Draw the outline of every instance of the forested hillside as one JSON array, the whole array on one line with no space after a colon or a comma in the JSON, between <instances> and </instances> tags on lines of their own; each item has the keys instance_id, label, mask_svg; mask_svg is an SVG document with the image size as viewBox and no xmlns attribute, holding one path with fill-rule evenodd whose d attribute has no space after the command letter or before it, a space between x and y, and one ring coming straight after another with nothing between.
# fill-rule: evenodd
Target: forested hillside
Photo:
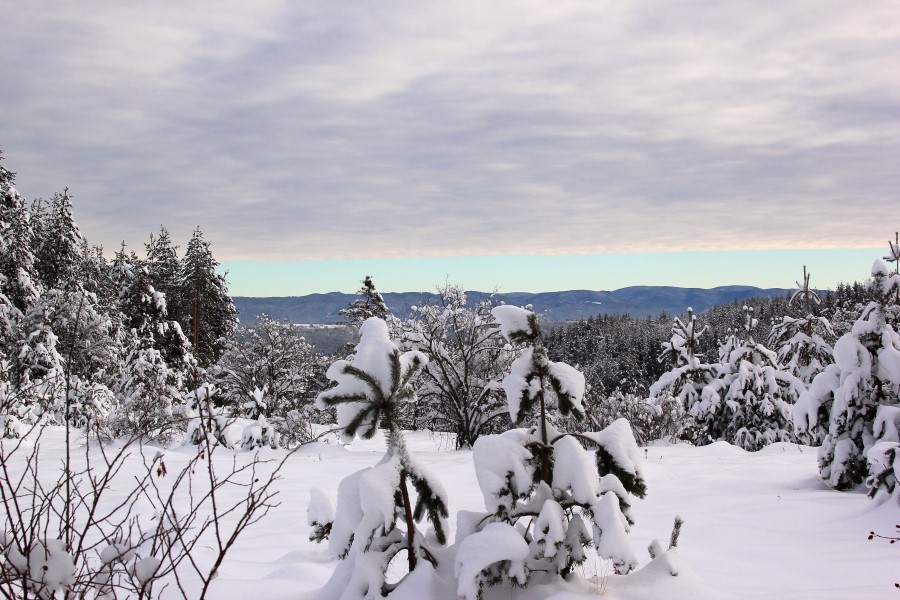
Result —
<instances>
[{"instance_id":1,"label":"forested hillside","mask_svg":"<svg viewBox=\"0 0 900 600\"><path fill-rule=\"evenodd\" d=\"M702 311L719 304L725 304L753 297L768 298L785 295L787 289L763 289L750 286L726 286L707 289L660 286L634 286L611 291L576 290L538 293L489 293L477 291L467 291L468 301L473 304L484 300L521 306L530 305L545 322L561 323L605 315L629 315L633 317L657 316L662 313L677 314L689 306ZM304 296L263 298L238 296L233 298L243 323L253 322L261 314L299 324L329 324L345 322L339 315L341 309L353 300L353 295L334 292L325 294L312 294ZM381 294L393 315L407 319L413 306L438 302L440 294L436 292L416 292L388 293Z\"/></svg>"}]
</instances>

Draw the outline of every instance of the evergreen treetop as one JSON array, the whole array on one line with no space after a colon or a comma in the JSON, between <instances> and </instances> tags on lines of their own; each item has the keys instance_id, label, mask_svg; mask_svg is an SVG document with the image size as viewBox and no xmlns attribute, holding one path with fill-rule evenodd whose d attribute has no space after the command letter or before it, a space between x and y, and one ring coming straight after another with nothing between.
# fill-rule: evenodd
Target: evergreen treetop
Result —
<instances>
[{"instance_id":1,"label":"evergreen treetop","mask_svg":"<svg viewBox=\"0 0 900 600\"><path fill-rule=\"evenodd\" d=\"M376 317L385 320L389 317L391 313L382 296L376 289L371 275L367 275L362 282L362 286L357 293L359 297L346 308L339 311L338 314L353 324L359 325L367 319L371 317Z\"/></svg>"},{"instance_id":2,"label":"evergreen treetop","mask_svg":"<svg viewBox=\"0 0 900 600\"><path fill-rule=\"evenodd\" d=\"M180 323L192 342L193 352L202 368L214 363L224 352L228 338L235 329L237 311L228 293L226 278L215 271L219 264L212 255L209 242L204 239L201 230L198 226L193 233L178 271L178 304L181 308Z\"/></svg>"}]
</instances>

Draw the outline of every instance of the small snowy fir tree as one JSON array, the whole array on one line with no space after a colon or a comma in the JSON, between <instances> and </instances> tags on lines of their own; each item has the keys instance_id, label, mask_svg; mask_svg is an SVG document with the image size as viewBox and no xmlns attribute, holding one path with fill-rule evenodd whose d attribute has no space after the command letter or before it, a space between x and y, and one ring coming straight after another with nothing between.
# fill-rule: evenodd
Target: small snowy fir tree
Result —
<instances>
[{"instance_id":1,"label":"small snowy fir tree","mask_svg":"<svg viewBox=\"0 0 900 600\"><path fill-rule=\"evenodd\" d=\"M388 451L376 466L364 469L344 479L339 486L337 510L329 536L329 551L343 560L326 587L342 599L377 598L389 594L397 584L388 584L385 574L393 559L405 550L410 573L423 563L437 565L432 544L446 544L445 521L448 514L446 494L440 482L410 455L396 420L401 403L416 401L415 381L428 360L419 352L401 353L390 337L386 323L381 318L371 317L360 326L360 340L352 360L338 360L327 370L327 377L338 384L317 397L318 408L337 407L338 424L346 442L358 435L366 439L373 437L379 427L385 430ZM427 536L416 527L424 519L431 523L433 533Z\"/></svg>"},{"instance_id":2,"label":"small snowy fir tree","mask_svg":"<svg viewBox=\"0 0 900 600\"><path fill-rule=\"evenodd\" d=\"M900 330L900 288L894 294L893 301L886 305L885 310L885 317L887 321L896 331ZM887 256L883 257L886 262L894 264L894 275L900 275L900 233L895 232L895 242L888 240L889 246L889 252Z\"/></svg>"},{"instance_id":3,"label":"small snowy fir tree","mask_svg":"<svg viewBox=\"0 0 900 600\"><path fill-rule=\"evenodd\" d=\"M627 421L620 419L599 433L567 434L559 432L550 422L558 415L583 416L584 375L567 364L549 361L535 313L522 308L501 305L492 311L505 338L524 349L503 381L511 419L516 422L534 418L535 426L477 439L473 451L477 478L485 500L487 514L460 512L457 528L458 551L455 564L459 595L471 600L482 597L484 587L503 583L520 587L536 580L547 581L570 574L575 566L585 561L591 544L601 557L612 560L616 572L625 573L636 567L637 559L626 537L631 524L628 509L631 496L643 497L646 490L639 466L640 455ZM581 445L587 443L593 452Z\"/></svg>"},{"instance_id":4,"label":"small snowy fir tree","mask_svg":"<svg viewBox=\"0 0 900 600\"><path fill-rule=\"evenodd\" d=\"M137 436L164 441L170 440L177 425L174 416L173 408L181 403L181 393L177 384L176 375L168 368L159 351L139 339L133 339L128 345L132 347L127 356L122 378L115 390L118 405L110 419L113 435Z\"/></svg>"},{"instance_id":5,"label":"small snowy fir tree","mask_svg":"<svg viewBox=\"0 0 900 600\"><path fill-rule=\"evenodd\" d=\"M789 304L799 303L803 316L798 318L784 316L781 322L774 325L769 336L769 346L777 350L779 362L808 386L817 374L833 362L833 349L828 340L833 340L835 336L829 321L824 317L813 314L813 308L821 304L821 299L817 292L809 287L809 276L804 265L803 272L803 283L797 282L798 288L791 297Z\"/></svg>"},{"instance_id":6,"label":"small snowy fir tree","mask_svg":"<svg viewBox=\"0 0 900 600\"><path fill-rule=\"evenodd\" d=\"M346 319L353 324L359 325L371 317L377 317L383 320L387 321L391 314L382 296L376 289L371 275L367 275L362 282L362 287L357 293L359 297L346 308L339 311L338 315Z\"/></svg>"},{"instance_id":7,"label":"small snowy fir tree","mask_svg":"<svg viewBox=\"0 0 900 600\"><path fill-rule=\"evenodd\" d=\"M215 386L209 383L203 383L202 385L188 394L186 399L189 409L188 413L189 421L185 440L186 444L200 445L205 444L205 440L212 444L230 447L225 434L228 424L228 419L220 414L220 410L216 406L215 399L217 392Z\"/></svg>"},{"instance_id":8,"label":"small snowy fir tree","mask_svg":"<svg viewBox=\"0 0 900 600\"><path fill-rule=\"evenodd\" d=\"M672 338L662 344L663 351L658 358L659 362L670 361L671 369L660 377L650 388L650 397L662 402L668 397L674 397L680 402L685 412L690 415L701 411L701 395L704 388L717 377L715 367L702 361L702 356L698 351L701 336L708 330L707 326L699 327L697 317L689 306L687 323L676 317L672 327ZM692 425L683 433L695 441L702 443L708 439L706 428Z\"/></svg>"},{"instance_id":9,"label":"small snowy fir tree","mask_svg":"<svg viewBox=\"0 0 900 600\"><path fill-rule=\"evenodd\" d=\"M900 400L900 337L886 320L885 310L893 301L900 286L900 275L890 274L882 260L876 260L867 286L873 298L851 329L836 342L834 349L835 362L814 379L808 391L804 393L794 410L794 423L798 431L813 431L824 415L828 415L828 432L818 452L820 477L830 486L839 490L853 489L868 479L875 492L883 486L893 486L891 472L895 463L889 455L893 451L896 435L896 408Z\"/></svg>"},{"instance_id":10,"label":"small snowy fir tree","mask_svg":"<svg viewBox=\"0 0 900 600\"><path fill-rule=\"evenodd\" d=\"M241 447L249 450L261 447L266 445L274 449L278 447L279 435L273 426L267 422L266 415L267 406L264 398L265 392L256 387L250 394L251 399L245 403L243 407L248 417L255 422L245 426L243 430Z\"/></svg>"},{"instance_id":11,"label":"small snowy fir tree","mask_svg":"<svg viewBox=\"0 0 900 600\"><path fill-rule=\"evenodd\" d=\"M744 318L743 337L731 336L720 353L719 378L704 389L704 400L713 400L708 405L716 407L717 413L713 419L722 428L717 437L752 452L768 444L780 441L794 441L793 431L790 426L792 407L805 388L800 380L779 365L776 353L753 340L753 331L757 324L752 307L743 306Z\"/></svg>"}]
</instances>

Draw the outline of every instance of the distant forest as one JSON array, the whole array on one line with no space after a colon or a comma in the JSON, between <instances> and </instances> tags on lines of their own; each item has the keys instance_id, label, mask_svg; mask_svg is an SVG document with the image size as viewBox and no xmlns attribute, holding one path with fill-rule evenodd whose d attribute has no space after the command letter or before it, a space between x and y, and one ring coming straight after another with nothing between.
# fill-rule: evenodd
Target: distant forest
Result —
<instances>
[{"instance_id":1,"label":"distant forest","mask_svg":"<svg viewBox=\"0 0 900 600\"><path fill-rule=\"evenodd\" d=\"M224 278L215 273L218 263L198 226L182 254L166 229L150 235L140 254L123 245L109 261L101 248L91 245L77 225L68 192L26 203L14 186L15 174L0 165L0 395L5 437L16 437L22 428L42 420L96 430L108 438L136 433L163 441L184 435L188 423L206 403L228 418L266 419L273 440L288 446L311 438L311 424L332 422L334 413L313 408L314 398L330 385L325 374L328 365L353 353L358 326L369 316L384 318L401 349L417 349L430 358L417 401L402 414L403 426L453 433L459 445L470 445L479 435L511 426L503 410L499 380L521 350L504 343L490 311L499 299L449 286L401 316L393 315L369 276L356 296L338 315L350 332L301 327L266 315L241 326ZM609 419L638 408L647 414L631 416L639 438L662 433L640 430L640 418L663 414L652 387L683 360L684 344L691 344L688 362L699 362L720 374L727 372L728 349L752 342L759 352L785 355L784 327L809 317L830 323L819 346L828 350L837 338L849 331L873 296L871 286L851 282L821 296L821 302L792 302L790 293L719 304L691 317L689 343L672 328L689 317L669 314L641 317L608 314L558 325L544 323L543 340L551 360L569 363L585 374L587 403L594 419ZM669 435L693 436L683 422L691 407L683 398ZM897 303L885 309L888 322L896 325ZM772 362L779 370L798 367Z\"/></svg>"}]
</instances>

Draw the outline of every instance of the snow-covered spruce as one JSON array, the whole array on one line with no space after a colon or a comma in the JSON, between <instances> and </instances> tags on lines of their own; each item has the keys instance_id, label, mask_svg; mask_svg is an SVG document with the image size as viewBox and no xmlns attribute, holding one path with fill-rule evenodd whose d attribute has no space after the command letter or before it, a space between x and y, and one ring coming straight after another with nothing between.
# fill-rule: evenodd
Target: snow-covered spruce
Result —
<instances>
[{"instance_id":1,"label":"snow-covered spruce","mask_svg":"<svg viewBox=\"0 0 900 600\"><path fill-rule=\"evenodd\" d=\"M585 561L590 545L602 557L611 560L617 573L628 573L638 562L626 536L631 524L627 509L632 496L643 497L646 487L639 467L640 455L627 422L620 419L602 431L580 434L563 434L550 423L555 414L582 416L583 374L565 363L555 363L548 360L535 314L525 309L503 305L492 310L504 336L512 343L526 347L503 381L511 417L515 423L533 417L536 426L479 438L474 445L473 458L487 513L479 514L462 513L458 525L459 546L455 566L459 594L470 600L479 599L485 586L502 584L519 586L569 575L575 566Z\"/></svg>"},{"instance_id":2,"label":"snow-covered spruce","mask_svg":"<svg viewBox=\"0 0 900 600\"><path fill-rule=\"evenodd\" d=\"M133 435L167 441L173 438L180 425L174 417L184 412L186 406L183 393L189 370L193 369L195 362L190 351L190 343L184 335L178 322L168 319L168 306L165 295L150 285L150 270L136 263L124 269L122 283L123 287L119 292L119 306L126 316L124 325L127 331L124 343L127 353L120 380L114 389L119 406L109 419L113 435Z\"/></svg>"},{"instance_id":3,"label":"snow-covered spruce","mask_svg":"<svg viewBox=\"0 0 900 600\"><path fill-rule=\"evenodd\" d=\"M897 476L893 472L895 448L892 408L900 404L900 336L885 319L886 309L895 302L900 284L900 275L889 274L882 260L876 260L873 266L871 279L867 283L872 299L850 331L837 341L834 348L835 362L813 380L809 390L802 395L794 411L794 423L798 431L813 431L827 416L828 432L818 452L820 476L831 487L841 490L852 489L867 480L872 495L883 489L893 490Z\"/></svg>"},{"instance_id":4,"label":"snow-covered spruce","mask_svg":"<svg viewBox=\"0 0 900 600\"><path fill-rule=\"evenodd\" d=\"M204 239L198 226L193 232L177 274L177 303L180 308L178 316L182 328L187 332L191 342L192 352L200 367L205 368L215 363L226 350L228 340L232 335L237 323L236 319L237 311L229 295L225 278L217 272L218 263L212 255L209 242Z\"/></svg>"},{"instance_id":5,"label":"snow-covered spruce","mask_svg":"<svg viewBox=\"0 0 900 600\"><path fill-rule=\"evenodd\" d=\"M339 484L336 514L328 537L330 553L344 560L325 589L344 600L381 597L388 594L398 584L387 584L385 573L393 559L405 550L410 573L423 561L436 565L432 543L446 544L447 497L441 483L408 452L402 432L396 422L396 416L402 403L416 401L415 381L428 359L419 352L401 353L390 337L386 323L381 318L371 317L360 326L360 341L351 360L338 360L328 369L327 376L338 385L319 395L316 402L319 408L337 407L338 424L347 443L357 435L370 439L379 427L385 429L388 451L378 464L348 476ZM415 525L425 519L431 524L433 535L424 535Z\"/></svg>"},{"instance_id":6,"label":"snow-covered spruce","mask_svg":"<svg viewBox=\"0 0 900 600\"><path fill-rule=\"evenodd\" d=\"M251 399L245 403L243 407L248 417L256 421L243 428L241 448L250 450L264 446L268 446L274 449L278 447L280 436L273 426L269 424L265 416L267 408L263 390L256 388L250 393Z\"/></svg>"},{"instance_id":7,"label":"snow-covered spruce","mask_svg":"<svg viewBox=\"0 0 900 600\"><path fill-rule=\"evenodd\" d=\"M798 317L784 316L781 322L774 324L767 344L777 352L779 363L787 370L799 378L808 386L817 374L833 363L833 349L830 342L834 340L835 335L830 323L825 317L814 314L814 308L819 306L822 302L818 293L809 286L809 275L804 267L803 283L797 282L798 288L790 298L789 305L799 305L802 316Z\"/></svg>"},{"instance_id":8,"label":"snow-covered spruce","mask_svg":"<svg viewBox=\"0 0 900 600\"><path fill-rule=\"evenodd\" d=\"M362 286L357 293L359 297L355 300L346 308L338 311L338 315L346 319L355 325L360 325L368 319L372 317L376 317L386 321L392 317L391 313L384 300L382 295L376 289L371 275L366 275L362 282Z\"/></svg>"},{"instance_id":9,"label":"snow-covered spruce","mask_svg":"<svg viewBox=\"0 0 900 600\"><path fill-rule=\"evenodd\" d=\"M753 452L773 442L795 440L791 423L791 409L805 389L799 379L781 367L775 353L753 339L753 330L757 324L752 308L744 306L743 336L731 335L720 349L720 363L717 367L718 377L703 389L700 402L693 407L691 413L698 422L705 423L710 441L723 440Z\"/></svg>"},{"instance_id":10,"label":"snow-covered spruce","mask_svg":"<svg viewBox=\"0 0 900 600\"><path fill-rule=\"evenodd\" d=\"M672 335L669 341L662 343L663 351L658 358L659 362L669 361L672 369L662 375L650 388L650 398L662 402L669 396L679 400L686 414L706 417L711 416L703 410L702 397L703 389L717 377L716 366L702 361L703 356L698 352L700 339L707 330L707 326L699 327L697 317L689 306L687 323L676 317L672 327ZM696 443L704 443L710 440L709 430L713 428L708 418L698 419L696 425L691 425L683 434Z\"/></svg>"},{"instance_id":11,"label":"snow-covered spruce","mask_svg":"<svg viewBox=\"0 0 900 600\"><path fill-rule=\"evenodd\" d=\"M189 393L186 398L188 407L187 415L189 420L184 442L188 444L198 445L205 444L229 446L225 433L228 425L228 420L215 405L214 399L218 392L213 384L203 383L200 387Z\"/></svg>"}]
</instances>

